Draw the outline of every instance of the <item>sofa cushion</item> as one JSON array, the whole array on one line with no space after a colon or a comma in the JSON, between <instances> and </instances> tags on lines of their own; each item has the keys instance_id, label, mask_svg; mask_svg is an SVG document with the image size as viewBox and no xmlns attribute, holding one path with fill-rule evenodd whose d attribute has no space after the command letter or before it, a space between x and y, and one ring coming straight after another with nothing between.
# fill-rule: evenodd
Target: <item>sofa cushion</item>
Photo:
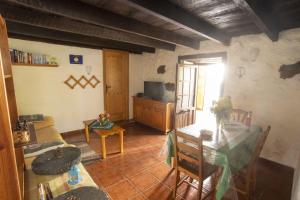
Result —
<instances>
[{"instance_id":1,"label":"sofa cushion","mask_svg":"<svg viewBox=\"0 0 300 200\"><path fill-rule=\"evenodd\" d=\"M34 174L30 167L32 162L35 157L25 158L25 165L27 170L25 170L25 175L27 178L25 179L26 195L31 200L38 200L39 198L38 193L38 189L37 185L40 183L44 183L48 182L51 189L54 197L56 197L70 190L78 188L87 186L98 187L92 179L89 174L81 163L77 165L80 171L80 175L82 176L82 182L76 185L72 186L67 184L68 178L68 172L61 175L56 175L48 176L38 175ZM52 117L45 117L45 121L41 122L34 122L36 131L37 139L38 143L50 142L57 141L62 141L65 145L63 146L73 146L75 145L68 144L64 141L62 137L57 131L54 127L54 121Z\"/></svg>"},{"instance_id":2,"label":"sofa cushion","mask_svg":"<svg viewBox=\"0 0 300 200\"><path fill-rule=\"evenodd\" d=\"M51 126L54 126L54 120L53 118L49 116L45 116L44 119L44 121L41 121L33 122L35 126L36 131L37 130Z\"/></svg>"}]
</instances>

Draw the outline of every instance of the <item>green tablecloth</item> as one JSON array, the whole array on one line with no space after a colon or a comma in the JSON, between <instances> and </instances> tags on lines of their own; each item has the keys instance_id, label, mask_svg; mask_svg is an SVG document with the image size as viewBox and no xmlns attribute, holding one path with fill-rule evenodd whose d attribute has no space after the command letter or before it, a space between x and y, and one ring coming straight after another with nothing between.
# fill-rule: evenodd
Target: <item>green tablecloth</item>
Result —
<instances>
[{"instance_id":1,"label":"green tablecloth","mask_svg":"<svg viewBox=\"0 0 300 200\"><path fill-rule=\"evenodd\" d=\"M204 156L206 161L210 163L215 165L222 166L223 171L216 189L217 189L216 199L219 200L223 197L227 190L229 189L230 185L231 174L241 169L248 164L251 158L252 153L255 147L256 141L262 130L259 126L252 126L248 128L242 125L241 126L227 129L226 128L219 133L223 140L217 141L218 145L212 145L204 143ZM174 144L173 142L174 132L170 132L168 135L167 145L168 153L166 162L171 166L171 161L174 156ZM200 136L200 129L199 134Z\"/></svg>"}]
</instances>

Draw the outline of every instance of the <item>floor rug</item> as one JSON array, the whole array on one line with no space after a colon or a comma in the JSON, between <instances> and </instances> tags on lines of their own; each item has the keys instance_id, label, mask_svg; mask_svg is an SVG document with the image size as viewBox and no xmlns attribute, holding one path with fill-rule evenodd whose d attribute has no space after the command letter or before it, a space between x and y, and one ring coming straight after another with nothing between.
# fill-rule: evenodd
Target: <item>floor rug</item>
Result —
<instances>
[{"instance_id":1,"label":"floor rug","mask_svg":"<svg viewBox=\"0 0 300 200\"><path fill-rule=\"evenodd\" d=\"M85 165L90 164L102 158L101 157L101 156L94 151L86 142L80 141L68 141L69 144L72 144L79 148L81 151L81 163Z\"/></svg>"}]
</instances>

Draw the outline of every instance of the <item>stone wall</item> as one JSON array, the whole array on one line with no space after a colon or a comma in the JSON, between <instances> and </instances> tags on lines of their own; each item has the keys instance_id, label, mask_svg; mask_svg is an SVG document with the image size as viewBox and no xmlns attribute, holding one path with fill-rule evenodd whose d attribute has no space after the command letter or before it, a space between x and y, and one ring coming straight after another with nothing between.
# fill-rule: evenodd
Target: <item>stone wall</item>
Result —
<instances>
[{"instance_id":1,"label":"stone wall","mask_svg":"<svg viewBox=\"0 0 300 200\"><path fill-rule=\"evenodd\" d=\"M225 95L231 95L234 106L248 110L252 110L254 114L253 118L253 122L261 125L265 128L269 123L272 127L270 135L263 150L262 156L266 158L292 167L296 166L298 152L300 151L300 75L284 80L279 78L278 68L283 64L291 64L300 61L300 29L292 29L281 33L278 42L272 42L263 34L244 36L233 38L230 46L226 46L210 41L201 42L199 51L187 48L178 47L175 52L159 50L154 54L144 54L136 57L136 59L131 61L133 63L137 62L142 69L137 73L143 73L142 77L137 84L142 85L144 80L171 82L175 82L176 66L179 55L186 55L204 53L222 52L223 51L227 52L228 60L226 64L225 80ZM240 78L235 74L238 67L245 67L245 77ZM157 68L161 65L166 65L166 73L162 74L157 74ZM174 93L169 92L169 96L174 98ZM141 86L136 92L142 92Z\"/></svg>"}]
</instances>

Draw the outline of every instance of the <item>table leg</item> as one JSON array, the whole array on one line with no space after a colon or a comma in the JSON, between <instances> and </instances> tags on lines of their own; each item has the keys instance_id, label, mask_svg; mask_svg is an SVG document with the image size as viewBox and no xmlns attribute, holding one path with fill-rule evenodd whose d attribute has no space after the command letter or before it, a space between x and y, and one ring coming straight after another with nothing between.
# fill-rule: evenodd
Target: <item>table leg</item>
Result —
<instances>
[{"instance_id":1,"label":"table leg","mask_svg":"<svg viewBox=\"0 0 300 200\"><path fill-rule=\"evenodd\" d=\"M123 131L120 131L119 135L120 139L120 153L123 153Z\"/></svg>"},{"instance_id":2,"label":"table leg","mask_svg":"<svg viewBox=\"0 0 300 200\"><path fill-rule=\"evenodd\" d=\"M85 135L86 141L88 144L90 140L89 135L89 128L87 124L85 126Z\"/></svg>"},{"instance_id":3,"label":"table leg","mask_svg":"<svg viewBox=\"0 0 300 200\"><path fill-rule=\"evenodd\" d=\"M102 135L101 138L102 153L102 158L105 159L106 159L106 147L105 138L107 137Z\"/></svg>"}]
</instances>

